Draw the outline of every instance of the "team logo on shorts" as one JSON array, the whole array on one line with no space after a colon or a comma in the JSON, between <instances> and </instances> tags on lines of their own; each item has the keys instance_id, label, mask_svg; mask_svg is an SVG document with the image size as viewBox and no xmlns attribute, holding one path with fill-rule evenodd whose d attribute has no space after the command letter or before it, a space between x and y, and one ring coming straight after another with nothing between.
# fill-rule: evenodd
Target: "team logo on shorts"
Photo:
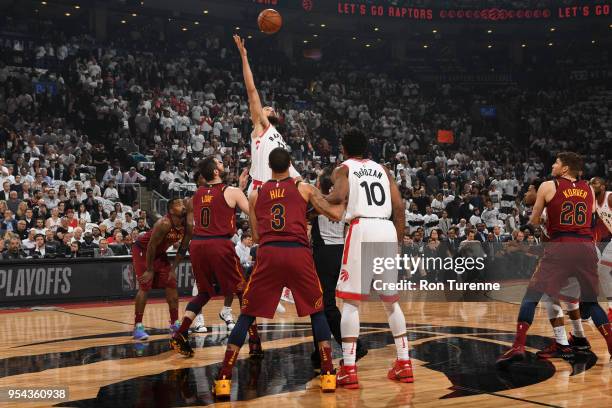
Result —
<instances>
[{"instance_id":1,"label":"team logo on shorts","mask_svg":"<svg viewBox=\"0 0 612 408\"><path fill-rule=\"evenodd\" d=\"M316 301L314 305L316 309L321 308L322 306L322 297L319 297Z\"/></svg>"},{"instance_id":2,"label":"team logo on shorts","mask_svg":"<svg viewBox=\"0 0 612 408\"><path fill-rule=\"evenodd\" d=\"M342 269L340 275L340 280L344 282L348 281L349 277L349 273L346 269Z\"/></svg>"}]
</instances>

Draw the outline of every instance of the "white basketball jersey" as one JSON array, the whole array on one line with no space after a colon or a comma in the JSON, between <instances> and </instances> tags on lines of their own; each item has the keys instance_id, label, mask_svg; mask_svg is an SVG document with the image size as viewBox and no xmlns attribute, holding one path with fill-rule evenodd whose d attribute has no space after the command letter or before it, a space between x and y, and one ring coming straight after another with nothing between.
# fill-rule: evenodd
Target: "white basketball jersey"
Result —
<instances>
[{"instance_id":1,"label":"white basketball jersey","mask_svg":"<svg viewBox=\"0 0 612 408\"><path fill-rule=\"evenodd\" d=\"M391 196L389 179L383 167L379 164L370 160L349 159L341 164L348 167L349 196L345 219L348 222L357 217L389 219L392 215Z\"/></svg>"},{"instance_id":2,"label":"white basketball jersey","mask_svg":"<svg viewBox=\"0 0 612 408\"><path fill-rule=\"evenodd\" d=\"M278 147L281 147L289 151L289 149L282 136L275 127L269 124L261 137L252 140L251 147L251 164L249 173L254 181L265 182L272 178L272 172L269 166L269 156L272 150ZM299 177L300 175L291 165L290 170L290 177Z\"/></svg>"},{"instance_id":3,"label":"white basketball jersey","mask_svg":"<svg viewBox=\"0 0 612 408\"><path fill-rule=\"evenodd\" d=\"M600 206L596 200L597 209L597 213L602 222L607 226L608 230L612 233L612 210L609 205L609 197L612 192L609 191L605 193L603 204Z\"/></svg>"}]
</instances>

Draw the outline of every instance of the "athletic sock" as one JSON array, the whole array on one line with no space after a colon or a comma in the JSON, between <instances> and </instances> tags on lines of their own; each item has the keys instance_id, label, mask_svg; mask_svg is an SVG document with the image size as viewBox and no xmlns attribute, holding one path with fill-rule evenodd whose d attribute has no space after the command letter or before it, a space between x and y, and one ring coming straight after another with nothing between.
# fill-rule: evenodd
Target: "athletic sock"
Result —
<instances>
[{"instance_id":1,"label":"athletic sock","mask_svg":"<svg viewBox=\"0 0 612 408\"><path fill-rule=\"evenodd\" d=\"M586 338L584 331L582 323L582 319L579 318L575 320L570 319L571 325L572 323L573 330L572 334L576 337Z\"/></svg>"},{"instance_id":2,"label":"athletic sock","mask_svg":"<svg viewBox=\"0 0 612 408\"><path fill-rule=\"evenodd\" d=\"M223 308L222 308L220 313L223 314L227 313L231 313L232 311L232 307L228 306L223 306Z\"/></svg>"},{"instance_id":3,"label":"athletic sock","mask_svg":"<svg viewBox=\"0 0 612 408\"><path fill-rule=\"evenodd\" d=\"M135 324L142 323L144 313L135 313Z\"/></svg>"},{"instance_id":4,"label":"athletic sock","mask_svg":"<svg viewBox=\"0 0 612 408\"><path fill-rule=\"evenodd\" d=\"M513 346L514 347L520 346L524 347L525 345L527 332L530 326L530 324L525 322L517 322L516 336L515 339Z\"/></svg>"},{"instance_id":5,"label":"athletic sock","mask_svg":"<svg viewBox=\"0 0 612 408\"><path fill-rule=\"evenodd\" d=\"M224 360L223 359L222 367L219 373L217 378L218 380L225 379L230 379L231 381L232 375L232 371L238 356L239 350L233 350L227 349L225 353Z\"/></svg>"},{"instance_id":6,"label":"athletic sock","mask_svg":"<svg viewBox=\"0 0 612 408\"><path fill-rule=\"evenodd\" d=\"M409 356L409 352L407 336L403 336L399 337L395 337L394 339L396 347L397 353L397 359L400 360L405 361L410 359Z\"/></svg>"},{"instance_id":7,"label":"athletic sock","mask_svg":"<svg viewBox=\"0 0 612 408\"><path fill-rule=\"evenodd\" d=\"M184 335L188 333L189 327L190 327L192 323L192 319L186 316L184 316L181 324L177 332L178 333L180 333Z\"/></svg>"},{"instance_id":8,"label":"athletic sock","mask_svg":"<svg viewBox=\"0 0 612 408\"><path fill-rule=\"evenodd\" d=\"M178 319L178 308L169 308L170 319L170 323L171 325L175 323Z\"/></svg>"},{"instance_id":9,"label":"athletic sock","mask_svg":"<svg viewBox=\"0 0 612 408\"><path fill-rule=\"evenodd\" d=\"M331 347L327 346L319 346L319 352L321 364L321 373L332 373L333 371L332 352Z\"/></svg>"},{"instance_id":10,"label":"athletic sock","mask_svg":"<svg viewBox=\"0 0 612 408\"><path fill-rule=\"evenodd\" d=\"M555 336L556 343L566 346L570 345L569 344L566 332L564 326L559 326L557 327L553 327L554 334Z\"/></svg>"},{"instance_id":11,"label":"athletic sock","mask_svg":"<svg viewBox=\"0 0 612 408\"><path fill-rule=\"evenodd\" d=\"M354 366L356 362L356 342L342 342L342 348L344 365L347 366Z\"/></svg>"}]
</instances>

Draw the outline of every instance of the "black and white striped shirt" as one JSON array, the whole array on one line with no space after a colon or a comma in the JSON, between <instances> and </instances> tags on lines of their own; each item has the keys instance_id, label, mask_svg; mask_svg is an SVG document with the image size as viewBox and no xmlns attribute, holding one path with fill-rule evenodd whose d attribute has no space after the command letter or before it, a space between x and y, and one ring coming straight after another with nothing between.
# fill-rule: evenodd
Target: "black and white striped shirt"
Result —
<instances>
[{"instance_id":1,"label":"black and white striped shirt","mask_svg":"<svg viewBox=\"0 0 612 408\"><path fill-rule=\"evenodd\" d=\"M340 221L338 222L334 222L322 215L318 215L313 221L311 234L312 238L313 246L332 245L344 245L344 222Z\"/></svg>"}]
</instances>

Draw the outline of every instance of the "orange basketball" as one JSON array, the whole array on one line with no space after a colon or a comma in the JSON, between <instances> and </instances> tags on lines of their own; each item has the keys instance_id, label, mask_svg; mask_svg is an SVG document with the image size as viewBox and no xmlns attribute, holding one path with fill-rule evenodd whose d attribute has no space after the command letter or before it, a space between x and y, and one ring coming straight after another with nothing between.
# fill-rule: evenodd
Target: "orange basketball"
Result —
<instances>
[{"instance_id":1,"label":"orange basketball","mask_svg":"<svg viewBox=\"0 0 612 408\"><path fill-rule=\"evenodd\" d=\"M282 25L282 17L276 10L272 9L265 9L259 14L258 19L258 23L259 29L263 32L267 34L271 34L275 33L279 31Z\"/></svg>"}]
</instances>

